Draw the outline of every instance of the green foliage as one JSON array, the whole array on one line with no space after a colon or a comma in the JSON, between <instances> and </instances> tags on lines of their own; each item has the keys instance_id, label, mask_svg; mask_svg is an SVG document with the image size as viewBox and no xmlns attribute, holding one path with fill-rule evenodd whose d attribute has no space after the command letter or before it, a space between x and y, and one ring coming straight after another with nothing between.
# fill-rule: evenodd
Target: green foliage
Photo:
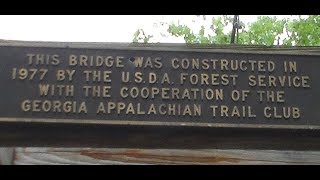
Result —
<instances>
[{"instance_id":1,"label":"green foliage","mask_svg":"<svg viewBox=\"0 0 320 180\"><path fill-rule=\"evenodd\" d=\"M242 32L240 36L242 36L241 41L238 43L242 44L263 45L269 45L267 46L273 45L275 40L279 40L275 37L278 37L283 33L283 29L286 22L286 20L278 20L274 17L261 16L256 19L258 20L249 25L249 30L245 32Z\"/></svg>"},{"instance_id":2,"label":"green foliage","mask_svg":"<svg viewBox=\"0 0 320 180\"><path fill-rule=\"evenodd\" d=\"M316 15L311 15L307 17L309 18L303 19L301 18L293 20L289 22L288 23L286 29L287 27L288 34L291 34L287 41L288 44L292 44L294 41L296 45L303 46L319 46L320 44L320 16Z\"/></svg>"},{"instance_id":3,"label":"green foliage","mask_svg":"<svg viewBox=\"0 0 320 180\"><path fill-rule=\"evenodd\" d=\"M178 37L183 37L186 43L199 43L214 44L212 43L221 44L229 43L228 42L230 38L229 34L224 34L223 31L224 27L230 23L230 18L226 16L223 16L223 18L219 17L217 18L213 18L212 21L211 29L214 33L214 35L206 34L205 33L205 28L202 24L198 33L194 33L190 28L185 25L182 25L170 24L168 29L167 31L172 35Z\"/></svg>"},{"instance_id":4,"label":"green foliage","mask_svg":"<svg viewBox=\"0 0 320 180\"><path fill-rule=\"evenodd\" d=\"M294 45L301 46L320 46L320 16L316 15L311 15L301 19L300 15L298 19L291 18L283 19L278 19L275 17L263 16L259 16L255 22L246 24L240 21L241 27L238 32L236 43L240 44L259 45L283 45L290 46ZM227 28L228 27L232 27L233 16L220 16L212 18L210 29L206 29L203 24L199 24L199 32L193 32L191 28L186 25L180 24L169 24L167 30L170 35L177 37L183 37L186 43L225 44L229 44L231 39L231 34L232 28ZM143 41L146 44L153 36L146 35L142 29L138 29L133 40L135 42ZM205 16L202 17L205 21ZM141 33L143 37L140 37Z\"/></svg>"},{"instance_id":5,"label":"green foliage","mask_svg":"<svg viewBox=\"0 0 320 180\"><path fill-rule=\"evenodd\" d=\"M141 40L145 43L148 43L150 39L151 38L154 36L150 35L146 35L143 29L139 29L134 33L134 37L133 42L137 43L138 42Z\"/></svg>"},{"instance_id":6,"label":"green foliage","mask_svg":"<svg viewBox=\"0 0 320 180\"><path fill-rule=\"evenodd\" d=\"M179 25L171 24L170 26L169 24L168 33L169 31L172 35L177 37L182 36L184 39L186 43L195 43L196 41L196 34L193 33L190 28L184 25Z\"/></svg>"}]
</instances>

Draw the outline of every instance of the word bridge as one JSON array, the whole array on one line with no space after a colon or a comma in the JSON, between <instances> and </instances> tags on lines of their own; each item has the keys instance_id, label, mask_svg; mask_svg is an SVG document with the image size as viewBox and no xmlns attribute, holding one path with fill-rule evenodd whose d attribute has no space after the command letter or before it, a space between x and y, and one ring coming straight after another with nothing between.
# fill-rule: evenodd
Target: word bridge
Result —
<instances>
[{"instance_id":1,"label":"word bridge","mask_svg":"<svg viewBox=\"0 0 320 180\"><path fill-rule=\"evenodd\" d=\"M216 132L222 129L233 131L237 129L272 131L277 129L314 130L320 129L320 113L318 109L320 100L320 90L319 71L316 67L320 67L319 54L315 51L304 51L284 50L280 48L251 48L231 47L226 49L211 47L194 48L182 45L155 45L148 47L131 44L116 44L108 43L104 44L31 42L9 42L0 44L0 82L2 86L0 94L0 123L7 126L20 124L34 133L39 129L30 127L37 126L45 127L62 126L49 132L60 132L68 126L72 132L72 127L107 127L116 126L121 129L140 127L146 129L156 127L165 131L174 128L184 129L193 128ZM109 137L116 137L114 133ZM41 131L43 136L46 131ZM192 130L187 133L192 134Z\"/></svg>"}]
</instances>

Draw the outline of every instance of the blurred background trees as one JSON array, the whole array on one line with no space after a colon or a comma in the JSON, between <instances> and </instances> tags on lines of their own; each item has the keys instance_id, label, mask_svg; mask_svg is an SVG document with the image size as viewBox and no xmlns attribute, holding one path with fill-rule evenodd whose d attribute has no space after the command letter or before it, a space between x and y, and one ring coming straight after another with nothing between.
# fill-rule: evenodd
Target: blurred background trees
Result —
<instances>
[{"instance_id":1,"label":"blurred background trees","mask_svg":"<svg viewBox=\"0 0 320 180\"><path fill-rule=\"evenodd\" d=\"M241 22L241 14L239 20L236 24L238 30L236 34L234 44L257 45L264 45L268 46L273 45L296 46L320 46L320 16L318 15L298 16L290 18L277 18L277 16L258 16L256 21L247 23ZM164 27L170 36L181 37L184 39L185 43L192 44L200 43L209 44L230 44L234 17L233 15L225 15L219 16L212 17L208 29L208 24L194 22L197 26L198 31L191 30L193 29L185 24L179 23L161 22L160 25ZM149 43L155 35L150 32L146 33L144 29L138 29L134 35L133 42ZM206 20L207 16L203 15L196 15L201 19Z\"/></svg>"}]
</instances>

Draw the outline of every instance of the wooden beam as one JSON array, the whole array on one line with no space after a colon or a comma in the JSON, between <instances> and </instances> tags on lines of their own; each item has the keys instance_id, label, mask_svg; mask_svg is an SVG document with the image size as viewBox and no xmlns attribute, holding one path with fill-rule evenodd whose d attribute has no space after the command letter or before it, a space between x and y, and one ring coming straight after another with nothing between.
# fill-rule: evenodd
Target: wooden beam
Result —
<instances>
[{"instance_id":1,"label":"wooden beam","mask_svg":"<svg viewBox=\"0 0 320 180\"><path fill-rule=\"evenodd\" d=\"M1 147L0 150L0 165L11 165L13 164L14 156L14 150L16 149L12 148Z\"/></svg>"},{"instance_id":2,"label":"wooden beam","mask_svg":"<svg viewBox=\"0 0 320 180\"><path fill-rule=\"evenodd\" d=\"M81 164L93 165L102 164L211 164L234 165L247 165L270 164L275 164L284 165L289 164L293 165L298 164L320 164L320 151L289 151L267 150L244 150L240 149L236 150L206 149L193 150L187 149L183 150L173 149L133 149L117 148L113 149L103 148L17 148L14 164L21 165L58 165Z\"/></svg>"}]
</instances>

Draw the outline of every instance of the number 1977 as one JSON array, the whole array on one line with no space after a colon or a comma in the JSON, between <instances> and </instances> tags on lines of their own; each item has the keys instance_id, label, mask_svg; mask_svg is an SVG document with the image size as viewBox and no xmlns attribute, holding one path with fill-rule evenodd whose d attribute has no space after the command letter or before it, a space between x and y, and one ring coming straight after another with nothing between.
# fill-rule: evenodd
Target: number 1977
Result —
<instances>
[{"instance_id":1,"label":"number 1977","mask_svg":"<svg viewBox=\"0 0 320 180\"><path fill-rule=\"evenodd\" d=\"M23 80L27 79L32 80L37 76L39 76L39 80L42 80L44 78L48 71L48 69L29 69L23 68L19 69L17 68L13 68L12 73L12 79L19 79Z\"/></svg>"}]
</instances>

